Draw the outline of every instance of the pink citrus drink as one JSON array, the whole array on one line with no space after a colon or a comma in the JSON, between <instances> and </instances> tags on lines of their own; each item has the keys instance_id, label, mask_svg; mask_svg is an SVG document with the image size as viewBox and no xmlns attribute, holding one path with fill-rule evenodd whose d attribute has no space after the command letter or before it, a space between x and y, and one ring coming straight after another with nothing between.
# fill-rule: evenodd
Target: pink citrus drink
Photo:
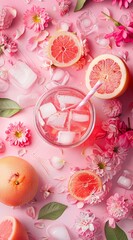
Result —
<instances>
[{"instance_id":1,"label":"pink citrus drink","mask_svg":"<svg viewBox=\"0 0 133 240\"><path fill-rule=\"evenodd\" d=\"M81 102L81 101L85 96L83 93L76 89L69 87L58 87L49 91L42 96L41 97L38 102L35 109L35 121L37 129L44 140L45 140L53 145L60 147L73 147L79 145L87 139L91 133L93 129L95 121L95 112L92 103L89 101L83 106L79 109L75 107Z\"/></svg>"}]
</instances>

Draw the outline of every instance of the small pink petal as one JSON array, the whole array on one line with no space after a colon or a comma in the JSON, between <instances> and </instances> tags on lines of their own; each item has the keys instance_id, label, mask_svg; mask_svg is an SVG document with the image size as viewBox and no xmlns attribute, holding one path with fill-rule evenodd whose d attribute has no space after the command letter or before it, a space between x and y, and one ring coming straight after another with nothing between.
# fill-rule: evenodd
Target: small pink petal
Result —
<instances>
[{"instance_id":1,"label":"small pink petal","mask_svg":"<svg viewBox=\"0 0 133 240\"><path fill-rule=\"evenodd\" d=\"M49 32L45 30L40 33L39 34L37 38L37 41L40 42L44 41L49 35Z\"/></svg>"},{"instance_id":2,"label":"small pink petal","mask_svg":"<svg viewBox=\"0 0 133 240\"><path fill-rule=\"evenodd\" d=\"M35 219L36 215L35 208L31 206L27 208L26 211L27 215L33 219Z\"/></svg>"},{"instance_id":3,"label":"small pink petal","mask_svg":"<svg viewBox=\"0 0 133 240\"><path fill-rule=\"evenodd\" d=\"M2 56L0 56L0 67L2 67L5 63L4 57Z\"/></svg>"},{"instance_id":4,"label":"small pink petal","mask_svg":"<svg viewBox=\"0 0 133 240\"><path fill-rule=\"evenodd\" d=\"M36 36L32 37L28 40L27 49L27 50L32 51L33 51L37 48L38 44L36 37L34 37Z\"/></svg>"},{"instance_id":5,"label":"small pink petal","mask_svg":"<svg viewBox=\"0 0 133 240\"><path fill-rule=\"evenodd\" d=\"M26 29L24 25L23 25L18 29L17 29L15 33L14 32L13 36L16 41L18 39L24 34L25 30Z\"/></svg>"},{"instance_id":6,"label":"small pink petal","mask_svg":"<svg viewBox=\"0 0 133 240\"><path fill-rule=\"evenodd\" d=\"M5 151L5 145L2 139L0 139L0 153L6 152Z\"/></svg>"},{"instance_id":7,"label":"small pink petal","mask_svg":"<svg viewBox=\"0 0 133 240\"><path fill-rule=\"evenodd\" d=\"M74 204L77 203L77 200L70 195L67 195L67 199L70 204Z\"/></svg>"},{"instance_id":8,"label":"small pink petal","mask_svg":"<svg viewBox=\"0 0 133 240\"><path fill-rule=\"evenodd\" d=\"M102 11L103 12L109 16L111 16L110 12L108 8L104 7ZM106 20L106 21L110 19L102 13L101 12L100 16L99 16L101 20Z\"/></svg>"},{"instance_id":9,"label":"small pink petal","mask_svg":"<svg viewBox=\"0 0 133 240\"><path fill-rule=\"evenodd\" d=\"M109 223L109 226L113 228L117 227L116 226L116 224L114 218L109 217L111 218L108 219Z\"/></svg>"},{"instance_id":10,"label":"small pink petal","mask_svg":"<svg viewBox=\"0 0 133 240\"><path fill-rule=\"evenodd\" d=\"M125 61L127 61L129 53L128 51L120 51L119 53L118 51L118 56L124 60Z\"/></svg>"},{"instance_id":11,"label":"small pink petal","mask_svg":"<svg viewBox=\"0 0 133 240\"><path fill-rule=\"evenodd\" d=\"M83 202L78 202L76 205L78 206L76 207L80 209L84 207L84 203Z\"/></svg>"},{"instance_id":12,"label":"small pink petal","mask_svg":"<svg viewBox=\"0 0 133 240\"><path fill-rule=\"evenodd\" d=\"M36 228L43 229L45 226L45 220L37 220L34 224L34 225Z\"/></svg>"},{"instance_id":13,"label":"small pink petal","mask_svg":"<svg viewBox=\"0 0 133 240\"><path fill-rule=\"evenodd\" d=\"M24 156L27 152L28 151L24 148L18 150L18 154L20 157Z\"/></svg>"}]
</instances>

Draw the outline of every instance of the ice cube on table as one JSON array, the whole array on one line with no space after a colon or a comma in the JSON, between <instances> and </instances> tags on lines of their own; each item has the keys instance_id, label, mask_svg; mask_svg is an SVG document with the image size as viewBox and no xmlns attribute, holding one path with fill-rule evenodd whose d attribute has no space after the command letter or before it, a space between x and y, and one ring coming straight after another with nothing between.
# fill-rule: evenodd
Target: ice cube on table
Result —
<instances>
[{"instance_id":1,"label":"ice cube on table","mask_svg":"<svg viewBox=\"0 0 133 240\"><path fill-rule=\"evenodd\" d=\"M59 131L58 134L57 138L57 142L64 145L68 145L73 143L75 139L76 135L76 133L71 131Z\"/></svg>"},{"instance_id":2,"label":"ice cube on table","mask_svg":"<svg viewBox=\"0 0 133 240\"><path fill-rule=\"evenodd\" d=\"M56 97L57 103L59 107L60 110L65 109L73 105L77 105L82 99L78 97L69 95L65 95L64 93L64 95L60 94L57 94Z\"/></svg>"},{"instance_id":3,"label":"ice cube on table","mask_svg":"<svg viewBox=\"0 0 133 240\"><path fill-rule=\"evenodd\" d=\"M73 121L80 122L88 122L90 118L90 116L88 115L90 115L89 112L90 111L85 110L81 110L71 109L70 112L71 118Z\"/></svg>"},{"instance_id":4,"label":"ice cube on table","mask_svg":"<svg viewBox=\"0 0 133 240\"><path fill-rule=\"evenodd\" d=\"M65 112L56 112L56 113L51 115L47 120L46 124L52 126L54 128L58 128L60 129L65 127L67 119L68 113L64 111Z\"/></svg>"},{"instance_id":5,"label":"ice cube on table","mask_svg":"<svg viewBox=\"0 0 133 240\"><path fill-rule=\"evenodd\" d=\"M37 78L37 76L27 64L22 61L18 60L9 70L10 75L14 78L15 82L16 85L26 90L30 88L35 82Z\"/></svg>"},{"instance_id":6,"label":"ice cube on table","mask_svg":"<svg viewBox=\"0 0 133 240\"><path fill-rule=\"evenodd\" d=\"M47 230L46 230L49 237L52 237L53 240L70 240L70 237L68 232L65 226L66 225L60 224L55 224L57 225L52 225L48 226Z\"/></svg>"},{"instance_id":7,"label":"ice cube on table","mask_svg":"<svg viewBox=\"0 0 133 240\"><path fill-rule=\"evenodd\" d=\"M43 119L45 119L49 117L53 114L57 112L57 111L53 103L49 102L47 103L46 103L40 106L40 112Z\"/></svg>"}]
</instances>

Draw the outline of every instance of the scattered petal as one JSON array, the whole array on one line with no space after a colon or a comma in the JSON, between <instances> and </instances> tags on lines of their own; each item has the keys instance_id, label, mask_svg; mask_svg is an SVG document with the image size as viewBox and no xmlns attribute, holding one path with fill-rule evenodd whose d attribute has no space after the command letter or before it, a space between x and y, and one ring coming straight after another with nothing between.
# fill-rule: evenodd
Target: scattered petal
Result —
<instances>
[{"instance_id":1,"label":"scattered petal","mask_svg":"<svg viewBox=\"0 0 133 240\"><path fill-rule=\"evenodd\" d=\"M2 30L6 29L10 27L14 18L16 17L17 13L16 9L11 7L4 7L0 9L0 30Z\"/></svg>"},{"instance_id":2,"label":"scattered petal","mask_svg":"<svg viewBox=\"0 0 133 240\"><path fill-rule=\"evenodd\" d=\"M39 229L41 229L45 228L45 220L37 220L34 224L35 227Z\"/></svg>"},{"instance_id":3,"label":"scattered petal","mask_svg":"<svg viewBox=\"0 0 133 240\"><path fill-rule=\"evenodd\" d=\"M129 60L128 59L129 53L128 51L119 51L118 54L118 56L124 60L125 61Z\"/></svg>"},{"instance_id":4,"label":"scattered petal","mask_svg":"<svg viewBox=\"0 0 133 240\"><path fill-rule=\"evenodd\" d=\"M23 25L18 29L17 29L15 33L13 35L14 39L16 40L20 38L25 32L25 28L26 29L24 25Z\"/></svg>"},{"instance_id":5,"label":"scattered petal","mask_svg":"<svg viewBox=\"0 0 133 240\"><path fill-rule=\"evenodd\" d=\"M6 150L5 145L2 139L0 139L0 153L1 153L5 152L5 148Z\"/></svg>"},{"instance_id":6,"label":"scattered petal","mask_svg":"<svg viewBox=\"0 0 133 240\"><path fill-rule=\"evenodd\" d=\"M80 209L84 207L84 203L83 202L78 202L76 205L78 206L76 207Z\"/></svg>"},{"instance_id":7,"label":"scattered petal","mask_svg":"<svg viewBox=\"0 0 133 240\"><path fill-rule=\"evenodd\" d=\"M109 9L105 7L103 9L101 13L100 16L99 16L101 20L106 20L107 21L109 20L109 17L111 16ZM105 14L102 13L103 11ZM105 16L108 15L109 17ZM107 14L105 15L105 14Z\"/></svg>"},{"instance_id":8,"label":"scattered petal","mask_svg":"<svg viewBox=\"0 0 133 240\"><path fill-rule=\"evenodd\" d=\"M70 204L76 204L77 202L78 201L74 198L69 194L68 196L67 194L67 199Z\"/></svg>"},{"instance_id":9,"label":"scattered petal","mask_svg":"<svg viewBox=\"0 0 133 240\"><path fill-rule=\"evenodd\" d=\"M64 159L61 158L56 156L53 156L50 160L51 165L56 169L58 170L63 168L65 163Z\"/></svg>"},{"instance_id":10,"label":"scattered petal","mask_svg":"<svg viewBox=\"0 0 133 240\"><path fill-rule=\"evenodd\" d=\"M36 215L35 208L31 206L27 208L26 211L27 215L33 219L35 219Z\"/></svg>"},{"instance_id":11,"label":"scattered petal","mask_svg":"<svg viewBox=\"0 0 133 240\"><path fill-rule=\"evenodd\" d=\"M18 154L20 157L24 156L27 152L28 151L24 148L18 150Z\"/></svg>"}]
</instances>

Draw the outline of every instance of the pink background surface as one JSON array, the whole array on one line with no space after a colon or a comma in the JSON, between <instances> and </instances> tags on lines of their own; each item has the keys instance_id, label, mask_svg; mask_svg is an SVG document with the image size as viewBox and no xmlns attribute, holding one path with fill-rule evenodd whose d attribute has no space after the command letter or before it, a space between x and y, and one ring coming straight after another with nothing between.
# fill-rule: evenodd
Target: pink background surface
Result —
<instances>
[{"instance_id":1,"label":"pink background surface","mask_svg":"<svg viewBox=\"0 0 133 240\"><path fill-rule=\"evenodd\" d=\"M36 132L34 124L34 107L26 108L18 114L9 119L7 118L0 118L0 136L4 141L5 137L5 131L10 122L11 123L22 121L32 131L32 144L26 147L27 153L22 157L34 166L38 173L40 181L39 185L39 189L36 197L37 201L33 206L35 206L37 214L40 208L51 201L56 201L68 205L67 209L60 218L55 221L45 220L46 227L51 224L56 223L64 223L67 227L72 240L78 239L73 227L76 218L79 214L80 210L76 205L72 205L66 200L67 193L52 193L48 199L44 200L40 191L41 187L46 184L50 184L56 188L61 188L61 186L67 186L68 179L71 174L71 168L76 167L85 168L87 165L85 158L82 154L83 146L72 149L61 149L53 147L44 142ZM16 28L19 28L22 23L22 17L24 12L34 4L43 7L45 7L54 20L58 22L61 21L73 22L74 29L76 30L76 21L79 15L85 11L90 9L97 17L105 6L109 8L114 18L119 19L120 16L129 10L122 8L121 11L117 5L113 6L111 5L111 1L107 1L100 3L95 3L90 1L82 11L75 13L73 12L76 1L74 0L71 10L66 16L62 17L59 16L59 11L54 11L53 6L58 8L56 0L45 0L42 2L35 0L28 4L23 0L20 1L16 0L1 0L1 6L7 5L16 8L18 13L17 17L11 27L4 32L11 36L15 32ZM21 222L25 225L27 231L32 233L33 237L37 240L42 239L42 237L46 236L46 228L42 229L37 229L34 225L37 219L31 219L26 213L27 206L12 208L0 203L0 219L7 215L11 215L19 218ZM31 30L27 30L25 34L19 39L18 44L19 50L13 61L17 58L25 61L30 65L33 70L36 68L46 77L47 82L50 76L48 72L41 68L41 63L37 57L36 52L28 52L26 49L27 40L32 36L36 34ZM117 55L120 51L125 50L129 51L129 55L127 63L132 77L133 73L132 62L133 64L133 47L131 43L119 48L115 46L115 43L112 43L112 49L101 48L95 43L95 37L99 34L97 33L89 35L91 54L94 57L100 54L105 53L112 53ZM84 80L85 78L85 73L87 66L84 69L78 72L72 68L67 69L70 74L70 79L68 83L69 86L74 86L82 90L87 93L87 91ZM126 119L128 115L128 108L131 101L133 101L132 97L133 89L131 85L124 95L119 98L123 104L123 119ZM4 93L0 93L0 97L7 97L17 101L18 96L24 93L22 89L15 87L11 82L8 91ZM101 219L102 223L105 221L107 214L105 206L105 202L103 202L94 206L86 206L90 209ZM49 159L53 156L63 157L63 159L67 162L62 170L55 170L50 164ZM127 195L133 193L133 189L128 191L121 188L116 184L119 174L113 179L113 186L108 196L118 191L122 194ZM8 142L6 142L6 152L0 155L0 157L11 155L18 156L19 147L10 146ZM127 233L133 228L133 220L123 220L119 224L126 232L130 240L131 240L131 236ZM133 169L133 150L130 150L130 152L122 169ZM100 115L101 107L104 102L93 97L92 99L97 111L97 119L101 119L103 117ZM106 22L102 21L99 32L104 33L106 32ZM43 89L35 85L30 93L39 92L43 93ZM65 177L65 181L61 182L54 179L56 177ZM50 26L49 31L55 31L55 26ZM9 65L6 61L4 68L9 67ZM129 11L133 10L132 6ZM89 144L89 140L85 145Z\"/></svg>"}]
</instances>

